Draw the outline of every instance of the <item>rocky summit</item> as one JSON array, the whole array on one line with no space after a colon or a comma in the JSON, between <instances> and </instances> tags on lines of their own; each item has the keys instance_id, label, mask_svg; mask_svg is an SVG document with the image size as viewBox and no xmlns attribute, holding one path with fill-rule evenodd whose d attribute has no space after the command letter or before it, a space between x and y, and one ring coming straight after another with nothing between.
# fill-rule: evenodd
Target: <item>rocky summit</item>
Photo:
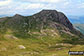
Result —
<instances>
[{"instance_id":1,"label":"rocky summit","mask_svg":"<svg viewBox=\"0 0 84 56\"><path fill-rule=\"evenodd\" d=\"M62 12L58 12L55 10L42 10L42 11L34 15L34 17L38 19L39 18L43 20L43 22L47 22L45 21L50 20L54 22L58 22L58 23L62 24L70 29L73 29L73 27L69 20L68 19Z\"/></svg>"}]
</instances>

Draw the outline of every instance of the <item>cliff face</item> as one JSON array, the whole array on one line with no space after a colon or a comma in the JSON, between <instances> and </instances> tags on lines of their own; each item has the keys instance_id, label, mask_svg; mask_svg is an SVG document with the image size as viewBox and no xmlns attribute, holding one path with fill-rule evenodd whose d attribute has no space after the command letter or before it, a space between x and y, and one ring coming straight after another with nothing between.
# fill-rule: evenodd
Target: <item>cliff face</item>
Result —
<instances>
[{"instance_id":1,"label":"cliff face","mask_svg":"<svg viewBox=\"0 0 84 56\"><path fill-rule=\"evenodd\" d=\"M34 15L34 18L38 19L38 18L42 20L44 21L42 22L47 22L45 21L50 20L54 22L58 22L58 23L62 24L72 30L73 28L73 26L66 16L61 12L57 12L56 10L42 10L42 11Z\"/></svg>"},{"instance_id":2,"label":"cliff face","mask_svg":"<svg viewBox=\"0 0 84 56\"><path fill-rule=\"evenodd\" d=\"M73 25L72 24L64 14L60 12L58 12L59 18L60 23L64 25L70 29L72 30L73 29Z\"/></svg>"}]
</instances>

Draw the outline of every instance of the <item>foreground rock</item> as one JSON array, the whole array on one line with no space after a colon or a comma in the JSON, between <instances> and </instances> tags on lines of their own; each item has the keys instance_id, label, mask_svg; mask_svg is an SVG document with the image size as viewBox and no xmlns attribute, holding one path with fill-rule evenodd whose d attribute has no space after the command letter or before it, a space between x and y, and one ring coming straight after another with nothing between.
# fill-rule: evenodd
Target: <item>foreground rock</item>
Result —
<instances>
[{"instance_id":1,"label":"foreground rock","mask_svg":"<svg viewBox=\"0 0 84 56\"><path fill-rule=\"evenodd\" d=\"M18 38L12 35L5 35L6 38L11 39L18 40Z\"/></svg>"},{"instance_id":2,"label":"foreground rock","mask_svg":"<svg viewBox=\"0 0 84 56\"><path fill-rule=\"evenodd\" d=\"M26 49L26 47L22 45L18 45L18 48L21 49Z\"/></svg>"},{"instance_id":3,"label":"foreground rock","mask_svg":"<svg viewBox=\"0 0 84 56\"><path fill-rule=\"evenodd\" d=\"M0 51L7 51L7 48L4 47L0 49Z\"/></svg>"}]
</instances>

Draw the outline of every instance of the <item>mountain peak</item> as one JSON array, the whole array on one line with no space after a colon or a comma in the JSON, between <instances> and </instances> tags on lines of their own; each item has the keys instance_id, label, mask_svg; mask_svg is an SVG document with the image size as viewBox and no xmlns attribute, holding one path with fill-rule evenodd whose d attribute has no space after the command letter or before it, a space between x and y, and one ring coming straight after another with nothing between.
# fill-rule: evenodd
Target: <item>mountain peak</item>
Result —
<instances>
[{"instance_id":1,"label":"mountain peak","mask_svg":"<svg viewBox=\"0 0 84 56\"><path fill-rule=\"evenodd\" d=\"M55 22L57 22L69 28L69 29L73 29L73 25L72 24L65 15L64 13L56 11L57 10L43 10L33 16L37 19L38 18L44 21L48 21L49 20Z\"/></svg>"},{"instance_id":2,"label":"mountain peak","mask_svg":"<svg viewBox=\"0 0 84 56\"><path fill-rule=\"evenodd\" d=\"M15 14L14 17L21 16L23 16L19 14Z\"/></svg>"},{"instance_id":3,"label":"mountain peak","mask_svg":"<svg viewBox=\"0 0 84 56\"><path fill-rule=\"evenodd\" d=\"M57 13L57 11L55 10L49 10L43 9L45 10L40 11L40 13L45 14L53 13Z\"/></svg>"},{"instance_id":4,"label":"mountain peak","mask_svg":"<svg viewBox=\"0 0 84 56\"><path fill-rule=\"evenodd\" d=\"M55 12L57 10L50 10L44 9L40 12Z\"/></svg>"}]
</instances>

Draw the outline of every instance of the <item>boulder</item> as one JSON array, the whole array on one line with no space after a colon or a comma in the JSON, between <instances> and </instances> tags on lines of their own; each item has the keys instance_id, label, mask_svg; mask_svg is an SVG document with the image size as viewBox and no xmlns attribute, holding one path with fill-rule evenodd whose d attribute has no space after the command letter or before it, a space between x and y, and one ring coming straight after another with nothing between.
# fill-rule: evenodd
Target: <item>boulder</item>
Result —
<instances>
[{"instance_id":1,"label":"boulder","mask_svg":"<svg viewBox=\"0 0 84 56\"><path fill-rule=\"evenodd\" d=\"M18 45L18 48L21 49L26 49L26 47L22 45Z\"/></svg>"}]
</instances>

